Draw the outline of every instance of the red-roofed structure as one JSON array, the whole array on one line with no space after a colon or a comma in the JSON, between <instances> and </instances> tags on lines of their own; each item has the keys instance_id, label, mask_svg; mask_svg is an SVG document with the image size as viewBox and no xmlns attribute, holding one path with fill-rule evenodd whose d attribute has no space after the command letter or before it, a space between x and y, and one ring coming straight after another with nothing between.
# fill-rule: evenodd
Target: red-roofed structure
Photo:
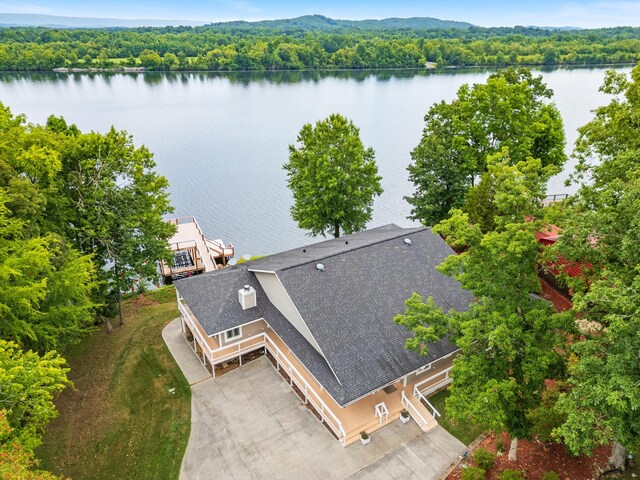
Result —
<instances>
[{"instance_id":1,"label":"red-roofed structure","mask_svg":"<svg viewBox=\"0 0 640 480\"><path fill-rule=\"evenodd\" d=\"M555 276L559 275L561 271L564 272L570 276L576 278L583 276L583 267L591 268L591 264L586 263L584 264L574 261L570 261L561 256L554 262L547 262L544 268ZM536 238L539 243L547 247L551 246L557 242L562 233L562 229L555 225L549 225L545 227L544 231L536 232Z\"/></svg>"}]
</instances>

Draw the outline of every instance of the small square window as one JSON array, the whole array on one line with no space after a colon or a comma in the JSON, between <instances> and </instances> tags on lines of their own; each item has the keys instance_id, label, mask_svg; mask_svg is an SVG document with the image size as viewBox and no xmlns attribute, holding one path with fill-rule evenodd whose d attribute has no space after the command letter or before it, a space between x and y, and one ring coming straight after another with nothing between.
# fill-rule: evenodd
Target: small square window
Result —
<instances>
[{"instance_id":1,"label":"small square window","mask_svg":"<svg viewBox=\"0 0 640 480\"><path fill-rule=\"evenodd\" d=\"M232 329L225 332L226 340L230 340L235 338L241 336L241 332L240 327L236 327Z\"/></svg>"}]
</instances>

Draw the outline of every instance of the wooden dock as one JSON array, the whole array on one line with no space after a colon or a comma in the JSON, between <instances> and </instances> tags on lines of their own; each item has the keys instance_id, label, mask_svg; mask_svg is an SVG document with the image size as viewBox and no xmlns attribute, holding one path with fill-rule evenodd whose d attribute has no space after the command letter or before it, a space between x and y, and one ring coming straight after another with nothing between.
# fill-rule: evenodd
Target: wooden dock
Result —
<instances>
[{"instance_id":1,"label":"wooden dock","mask_svg":"<svg viewBox=\"0 0 640 480\"><path fill-rule=\"evenodd\" d=\"M172 266L165 262L160 262L160 267L165 283L169 283L176 278L203 273L223 268L234 255L234 248L232 244L225 245L222 240L210 238L204 234L196 220L193 216L171 219L167 222L177 226L176 234L169 240L169 247L174 253L174 259Z\"/></svg>"}]
</instances>

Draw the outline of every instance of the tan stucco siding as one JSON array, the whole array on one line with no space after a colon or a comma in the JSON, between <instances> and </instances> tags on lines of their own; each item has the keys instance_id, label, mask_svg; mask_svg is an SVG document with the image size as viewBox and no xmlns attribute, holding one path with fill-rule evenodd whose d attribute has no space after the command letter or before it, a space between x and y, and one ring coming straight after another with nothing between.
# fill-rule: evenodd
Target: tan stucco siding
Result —
<instances>
[{"instance_id":1,"label":"tan stucco siding","mask_svg":"<svg viewBox=\"0 0 640 480\"><path fill-rule=\"evenodd\" d=\"M257 278L270 301L315 349L322 355L320 348L308 328L284 287L275 273L254 272Z\"/></svg>"},{"instance_id":2,"label":"tan stucco siding","mask_svg":"<svg viewBox=\"0 0 640 480\"><path fill-rule=\"evenodd\" d=\"M267 326L264 320L259 320L251 323L245 324L240 326L241 330L241 335L227 341L226 339L226 335L224 332L215 336L219 339L220 347L223 347L235 344L245 339L264 332Z\"/></svg>"},{"instance_id":3,"label":"tan stucco siding","mask_svg":"<svg viewBox=\"0 0 640 480\"><path fill-rule=\"evenodd\" d=\"M440 372L446 368L451 367L453 360L457 354L455 351L451 356L445 357L439 359L431 363L429 368L419 373L414 373L410 374L407 378L407 383L417 383L434 376L438 372Z\"/></svg>"}]
</instances>

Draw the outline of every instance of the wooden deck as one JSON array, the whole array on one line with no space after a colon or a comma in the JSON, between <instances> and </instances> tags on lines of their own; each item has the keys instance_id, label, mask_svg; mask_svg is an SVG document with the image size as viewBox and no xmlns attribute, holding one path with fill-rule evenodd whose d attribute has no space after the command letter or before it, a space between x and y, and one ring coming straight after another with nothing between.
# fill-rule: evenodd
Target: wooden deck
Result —
<instances>
[{"instance_id":1,"label":"wooden deck","mask_svg":"<svg viewBox=\"0 0 640 480\"><path fill-rule=\"evenodd\" d=\"M172 252L185 251L189 252L193 265L182 267L171 266L161 261L161 269L163 277L170 278L175 275L204 273L215 270L225 265L228 259L234 256L234 249L232 244L226 245L219 239L212 239L204 234L194 217L190 216L171 219L167 222L177 226L176 232L169 240L169 245Z\"/></svg>"},{"instance_id":2,"label":"wooden deck","mask_svg":"<svg viewBox=\"0 0 640 480\"><path fill-rule=\"evenodd\" d=\"M169 241L170 245L176 245L185 244L188 242L195 241L196 248L203 262L204 270L205 272L214 270L216 269L216 265L208 250L202 234L196 221L188 223L178 223L176 233Z\"/></svg>"}]
</instances>

